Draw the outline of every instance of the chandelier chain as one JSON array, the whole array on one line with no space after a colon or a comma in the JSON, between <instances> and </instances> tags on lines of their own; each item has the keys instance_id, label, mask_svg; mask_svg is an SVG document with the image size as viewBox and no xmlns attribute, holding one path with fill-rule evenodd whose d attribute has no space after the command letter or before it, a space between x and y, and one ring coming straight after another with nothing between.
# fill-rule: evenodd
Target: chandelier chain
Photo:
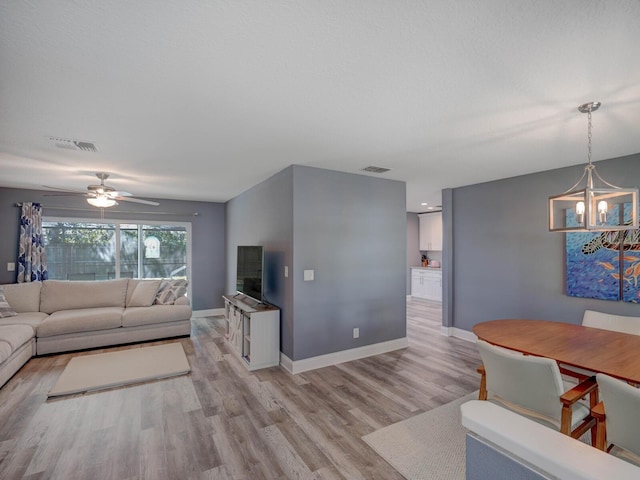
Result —
<instances>
[{"instance_id":1,"label":"chandelier chain","mask_svg":"<svg viewBox=\"0 0 640 480\"><path fill-rule=\"evenodd\" d=\"M590 166L591 164L592 152L592 110L593 109L589 108L588 113L588 162Z\"/></svg>"}]
</instances>

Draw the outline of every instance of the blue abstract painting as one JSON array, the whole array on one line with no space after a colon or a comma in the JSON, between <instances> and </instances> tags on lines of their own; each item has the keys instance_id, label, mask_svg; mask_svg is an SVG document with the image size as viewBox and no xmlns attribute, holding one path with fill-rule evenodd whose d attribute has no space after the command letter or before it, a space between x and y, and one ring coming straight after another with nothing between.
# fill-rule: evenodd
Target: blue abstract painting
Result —
<instances>
[{"instance_id":1,"label":"blue abstract painting","mask_svg":"<svg viewBox=\"0 0 640 480\"><path fill-rule=\"evenodd\" d=\"M600 247L591 252L590 248L599 242L601 233L566 233L566 293L570 296L611 300L620 300L619 250Z\"/></svg>"},{"instance_id":2,"label":"blue abstract painting","mask_svg":"<svg viewBox=\"0 0 640 480\"><path fill-rule=\"evenodd\" d=\"M566 294L570 296L611 300L622 300L628 302L640 303L640 230L630 230L587 233L566 233ZM625 207L625 216L630 215Z\"/></svg>"}]
</instances>

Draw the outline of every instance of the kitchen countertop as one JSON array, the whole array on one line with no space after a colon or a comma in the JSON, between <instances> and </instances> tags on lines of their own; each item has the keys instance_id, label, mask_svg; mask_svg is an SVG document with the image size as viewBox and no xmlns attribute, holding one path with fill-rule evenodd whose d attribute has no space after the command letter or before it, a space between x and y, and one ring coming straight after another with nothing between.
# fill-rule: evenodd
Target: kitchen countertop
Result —
<instances>
[{"instance_id":1,"label":"kitchen countertop","mask_svg":"<svg viewBox=\"0 0 640 480\"><path fill-rule=\"evenodd\" d=\"M411 267L411 269L415 269L426 270L440 271L442 270L441 267Z\"/></svg>"}]
</instances>

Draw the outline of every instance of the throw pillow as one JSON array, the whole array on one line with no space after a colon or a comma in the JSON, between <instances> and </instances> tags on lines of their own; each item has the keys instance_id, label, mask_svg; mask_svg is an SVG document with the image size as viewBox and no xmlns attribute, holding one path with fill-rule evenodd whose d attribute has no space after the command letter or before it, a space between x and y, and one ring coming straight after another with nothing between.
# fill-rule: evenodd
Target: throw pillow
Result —
<instances>
[{"instance_id":1,"label":"throw pillow","mask_svg":"<svg viewBox=\"0 0 640 480\"><path fill-rule=\"evenodd\" d=\"M3 292L0 286L0 318L4 318L18 315L17 313L9 304L6 300Z\"/></svg>"},{"instance_id":2,"label":"throw pillow","mask_svg":"<svg viewBox=\"0 0 640 480\"><path fill-rule=\"evenodd\" d=\"M178 298L186 294L187 290L188 281L183 279L178 280L162 280L162 281L155 298L154 304L165 305L173 305Z\"/></svg>"},{"instance_id":3,"label":"throw pillow","mask_svg":"<svg viewBox=\"0 0 640 480\"><path fill-rule=\"evenodd\" d=\"M161 284L161 280L149 280L147 281L140 281L136 286L133 292L130 300L127 306L130 307L147 307L153 304Z\"/></svg>"}]
</instances>

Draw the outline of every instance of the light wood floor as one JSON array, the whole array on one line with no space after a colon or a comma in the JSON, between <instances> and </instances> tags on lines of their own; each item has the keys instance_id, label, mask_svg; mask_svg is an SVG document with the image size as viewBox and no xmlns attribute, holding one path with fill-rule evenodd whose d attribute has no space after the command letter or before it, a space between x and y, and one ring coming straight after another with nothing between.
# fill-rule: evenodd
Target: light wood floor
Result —
<instances>
[{"instance_id":1,"label":"light wood floor","mask_svg":"<svg viewBox=\"0 0 640 480\"><path fill-rule=\"evenodd\" d=\"M480 359L473 343L440 335L440 305L411 299L407 305L409 348L293 376L277 367L249 373L230 351L221 334L223 322L219 317L194 319L192 337L167 341L182 342L193 370L191 375L124 388L48 401L45 396L70 358L84 353L65 354L33 359L0 390L0 479L171 479L403 479L400 475L362 441L360 436L451 401L478 388L479 378L475 371Z\"/></svg>"}]
</instances>

